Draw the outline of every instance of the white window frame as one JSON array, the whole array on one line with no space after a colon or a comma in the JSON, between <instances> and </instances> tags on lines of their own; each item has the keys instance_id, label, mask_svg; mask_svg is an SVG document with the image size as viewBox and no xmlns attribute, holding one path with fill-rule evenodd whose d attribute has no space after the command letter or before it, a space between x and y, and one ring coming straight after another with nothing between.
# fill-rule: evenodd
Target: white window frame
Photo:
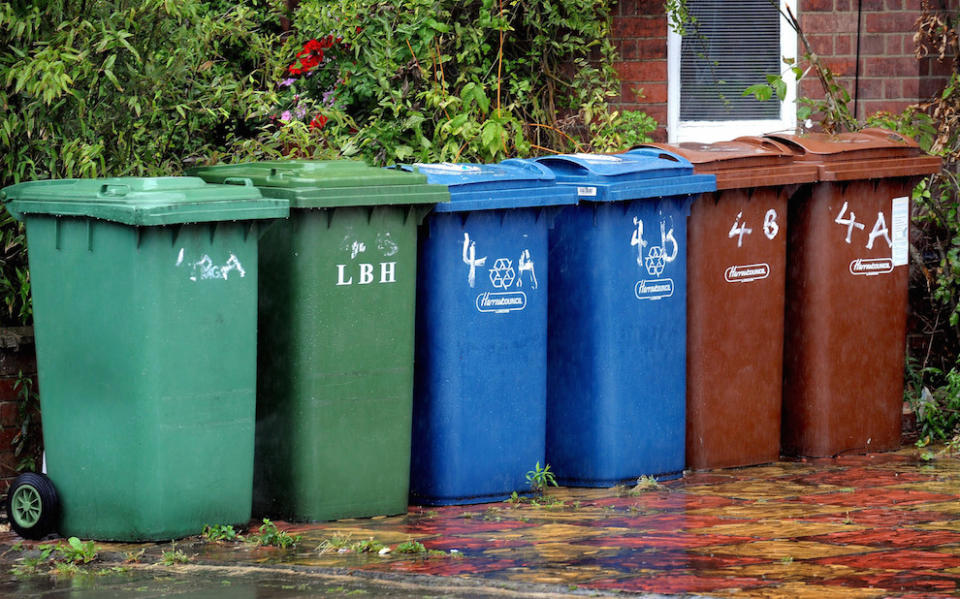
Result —
<instances>
[{"instance_id":1,"label":"white window frame","mask_svg":"<svg viewBox=\"0 0 960 599\"><path fill-rule=\"evenodd\" d=\"M782 62L782 74L786 87L786 95L780 106L780 119L723 121L680 121L680 101L681 85L680 70L682 37L668 28L668 103L667 130L669 143L678 143L686 141L714 142L728 140L745 135L759 135L772 132L792 132L796 126L796 103L797 83L792 69ZM790 58L797 60L797 34L784 17L788 6L795 16L797 0L780 0L781 17L780 22L781 35L780 46L781 59ZM777 101L775 97L767 101Z\"/></svg>"}]
</instances>

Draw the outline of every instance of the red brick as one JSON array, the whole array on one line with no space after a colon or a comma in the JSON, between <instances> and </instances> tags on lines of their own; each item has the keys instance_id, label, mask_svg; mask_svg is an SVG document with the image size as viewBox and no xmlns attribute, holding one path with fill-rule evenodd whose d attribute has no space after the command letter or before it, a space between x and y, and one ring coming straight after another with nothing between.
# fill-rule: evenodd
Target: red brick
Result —
<instances>
[{"instance_id":1,"label":"red brick","mask_svg":"<svg viewBox=\"0 0 960 599\"><path fill-rule=\"evenodd\" d=\"M849 55L855 55L855 36L847 34L837 34L834 41L835 50L834 51L837 56Z\"/></svg>"},{"instance_id":2,"label":"red brick","mask_svg":"<svg viewBox=\"0 0 960 599\"><path fill-rule=\"evenodd\" d=\"M625 103L637 103L642 102L643 97L637 94L638 89L645 90L639 84L635 82L629 83L621 83L620 90L619 101Z\"/></svg>"},{"instance_id":3,"label":"red brick","mask_svg":"<svg viewBox=\"0 0 960 599\"><path fill-rule=\"evenodd\" d=\"M651 104L652 105L646 105L641 109L645 112L659 123L666 123L667 119L667 107L665 104L661 105L659 104L655 105Z\"/></svg>"},{"instance_id":4,"label":"red brick","mask_svg":"<svg viewBox=\"0 0 960 599\"><path fill-rule=\"evenodd\" d=\"M926 99L940 95L945 86L946 79L933 77L923 77L919 79L919 84L918 99Z\"/></svg>"},{"instance_id":5,"label":"red brick","mask_svg":"<svg viewBox=\"0 0 960 599\"><path fill-rule=\"evenodd\" d=\"M902 99L900 80L898 79L888 79L884 81L884 99Z\"/></svg>"},{"instance_id":6,"label":"red brick","mask_svg":"<svg viewBox=\"0 0 960 599\"><path fill-rule=\"evenodd\" d=\"M865 15L864 30L867 33L901 33L913 31L917 16L916 14L908 12L884 12Z\"/></svg>"},{"instance_id":7,"label":"red brick","mask_svg":"<svg viewBox=\"0 0 960 599\"><path fill-rule=\"evenodd\" d=\"M650 38L637 40L638 53L640 58L649 59L659 59L666 60L667 56L667 44L665 38Z\"/></svg>"},{"instance_id":8,"label":"red brick","mask_svg":"<svg viewBox=\"0 0 960 599\"><path fill-rule=\"evenodd\" d=\"M806 97L814 99L821 99L825 96L823 90L819 82L812 80L807 80L802 82L801 82L799 95L802 97Z\"/></svg>"},{"instance_id":9,"label":"red brick","mask_svg":"<svg viewBox=\"0 0 960 599\"><path fill-rule=\"evenodd\" d=\"M919 12L922 8L922 0L903 0L903 6L904 10L914 11Z\"/></svg>"},{"instance_id":10,"label":"red brick","mask_svg":"<svg viewBox=\"0 0 960 599\"><path fill-rule=\"evenodd\" d=\"M615 63L614 66L620 75L622 81L627 82L637 82L641 83L652 82L663 82L667 81L667 66L666 61L645 61L641 62L627 62Z\"/></svg>"},{"instance_id":11,"label":"red brick","mask_svg":"<svg viewBox=\"0 0 960 599\"><path fill-rule=\"evenodd\" d=\"M19 457L15 455L10 447L6 445L0 453L0 472L4 475L14 474L16 471L16 466L19 461Z\"/></svg>"},{"instance_id":12,"label":"red brick","mask_svg":"<svg viewBox=\"0 0 960 599\"><path fill-rule=\"evenodd\" d=\"M634 38L665 37L667 34L666 17L628 16L614 18L613 27L613 38Z\"/></svg>"},{"instance_id":13,"label":"red brick","mask_svg":"<svg viewBox=\"0 0 960 599\"><path fill-rule=\"evenodd\" d=\"M638 0L619 0L616 11L611 11L613 14L618 15L629 16L639 14Z\"/></svg>"},{"instance_id":14,"label":"red brick","mask_svg":"<svg viewBox=\"0 0 960 599\"><path fill-rule=\"evenodd\" d=\"M643 102L654 104L667 102L668 90L666 83L653 83L642 86L643 97L642 95Z\"/></svg>"},{"instance_id":15,"label":"red brick","mask_svg":"<svg viewBox=\"0 0 960 599\"><path fill-rule=\"evenodd\" d=\"M872 57L864 60L862 75L869 77L889 77L918 76L919 72L919 67L918 63L914 58L908 57Z\"/></svg>"},{"instance_id":16,"label":"red brick","mask_svg":"<svg viewBox=\"0 0 960 599\"><path fill-rule=\"evenodd\" d=\"M643 103L622 101L617 97L615 100L610 103L613 108L622 112L625 111L638 111L645 112L651 107Z\"/></svg>"},{"instance_id":17,"label":"red brick","mask_svg":"<svg viewBox=\"0 0 960 599\"><path fill-rule=\"evenodd\" d=\"M876 35L862 36L860 41L861 45L861 56L873 56L884 55L886 44L884 35L874 34Z\"/></svg>"},{"instance_id":18,"label":"red brick","mask_svg":"<svg viewBox=\"0 0 960 599\"><path fill-rule=\"evenodd\" d=\"M903 0L886 0L885 5L887 10L899 10L903 9Z\"/></svg>"},{"instance_id":19,"label":"red brick","mask_svg":"<svg viewBox=\"0 0 960 599\"><path fill-rule=\"evenodd\" d=\"M914 33L906 33L902 35L902 45L904 54L909 55L915 56L917 46L913 39Z\"/></svg>"},{"instance_id":20,"label":"red brick","mask_svg":"<svg viewBox=\"0 0 960 599\"><path fill-rule=\"evenodd\" d=\"M856 70L856 62L854 58L836 58L824 57L821 62L836 75L853 75Z\"/></svg>"},{"instance_id":21,"label":"red brick","mask_svg":"<svg viewBox=\"0 0 960 599\"><path fill-rule=\"evenodd\" d=\"M7 428L0 428L0 452L8 451L12 446L12 442L18 433L18 429L13 427Z\"/></svg>"},{"instance_id":22,"label":"red brick","mask_svg":"<svg viewBox=\"0 0 960 599\"><path fill-rule=\"evenodd\" d=\"M917 101L919 97L920 82L918 78L904 78L901 82L902 89L901 94L903 99Z\"/></svg>"},{"instance_id":23,"label":"red brick","mask_svg":"<svg viewBox=\"0 0 960 599\"><path fill-rule=\"evenodd\" d=\"M903 56L901 35L896 34L883 35L885 39L885 54L888 56Z\"/></svg>"},{"instance_id":24,"label":"red brick","mask_svg":"<svg viewBox=\"0 0 960 599\"><path fill-rule=\"evenodd\" d=\"M618 40L615 44L622 60L626 61L630 61L638 59L639 55L637 41L632 39L625 39L621 40Z\"/></svg>"},{"instance_id":25,"label":"red brick","mask_svg":"<svg viewBox=\"0 0 960 599\"><path fill-rule=\"evenodd\" d=\"M949 78L952 73L952 66L949 60L941 61L936 58L929 58L918 61L921 66L919 72L932 76L937 77ZM926 68L923 68L924 63L926 63Z\"/></svg>"},{"instance_id":26,"label":"red brick","mask_svg":"<svg viewBox=\"0 0 960 599\"><path fill-rule=\"evenodd\" d=\"M861 113L865 115L871 115L881 111L885 112L896 113L902 112L904 109L912 104L911 102L903 101L879 100L873 100L865 102Z\"/></svg>"},{"instance_id":27,"label":"red brick","mask_svg":"<svg viewBox=\"0 0 960 599\"><path fill-rule=\"evenodd\" d=\"M877 11L883 11L885 8L884 4L884 0L862 0L861 8L864 12Z\"/></svg>"},{"instance_id":28,"label":"red brick","mask_svg":"<svg viewBox=\"0 0 960 599\"><path fill-rule=\"evenodd\" d=\"M831 12L834 10L834 0L802 0L799 6L799 10L801 13L822 11Z\"/></svg>"},{"instance_id":29,"label":"red brick","mask_svg":"<svg viewBox=\"0 0 960 599\"><path fill-rule=\"evenodd\" d=\"M815 53L822 56L831 56L835 54L834 45L834 34L826 34L820 35L808 34L807 38L814 52Z\"/></svg>"},{"instance_id":30,"label":"red brick","mask_svg":"<svg viewBox=\"0 0 960 599\"><path fill-rule=\"evenodd\" d=\"M0 401L17 401L19 398L19 389L14 389L18 379L14 378L0 378Z\"/></svg>"},{"instance_id":31,"label":"red brick","mask_svg":"<svg viewBox=\"0 0 960 599\"><path fill-rule=\"evenodd\" d=\"M9 401L0 402L0 427L14 427L18 424L19 418L19 406L17 402Z\"/></svg>"},{"instance_id":32,"label":"red brick","mask_svg":"<svg viewBox=\"0 0 960 599\"><path fill-rule=\"evenodd\" d=\"M851 9L851 0L835 0L835 11L847 11Z\"/></svg>"},{"instance_id":33,"label":"red brick","mask_svg":"<svg viewBox=\"0 0 960 599\"><path fill-rule=\"evenodd\" d=\"M816 13L803 15L801 19L804 31L823 33L833 32L840 33L845 33L856 32L857 28L857 21L855 13Z\"/></svg>"},{"instance_id":34,"label":"red brick","mask_svg":"<svg viewBox=\"0 0 960 599\"><path fill-rule=\"evenodd\" d=\"M860 88L859 99L876 99L883 98L883 79L867 78L862 78L860 81Z\"/></svg>"},{"instance_id":35,"label":"red brick","mask_svg":"<svg viewBox=\"0 0 960 599\"><path fill-rule=\"evenodd\" d=\"M665 15L665 2L662 0L637 0L637 9L639 14L652 15Z\"/></svg>"}]
</instances>

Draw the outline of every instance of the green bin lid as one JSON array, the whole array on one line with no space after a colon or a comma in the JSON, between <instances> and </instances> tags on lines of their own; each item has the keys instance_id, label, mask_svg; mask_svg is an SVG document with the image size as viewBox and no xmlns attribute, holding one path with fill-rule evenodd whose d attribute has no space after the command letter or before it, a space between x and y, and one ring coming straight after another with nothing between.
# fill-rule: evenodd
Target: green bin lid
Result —
<instances>
[{"instance_id":1,"label":"green bin lid","mask_svg":"<svg viewBox=\"0 0 960 599\"><path fill-rule=\"evenodd\" d=\"M360 161L346 160L313 161L305 160L278 160L194 168L188 173L213 183L250 181L267 196L288 199L292 208L315 208L410 204L433 204L450 201L446 186L427 183L427 178L424 174L372 167Z\"/></svg>"},{"instance_id":2,"label":"green bin lid","mask_svg":"<svg viewBox=\"0 0 960 599\"><path fill-rule=\"evenodd\" d=\"M281 218L289 216L289 206L285 200L264 198L254 186L220 185L209 184L196 177L160 177L152 178L118 177L99 179L67 179L32 181L9 186L0 191L0 198L14 217L21 221L26 214L43 214L61 216L83 216L118 222L135 226L151 226L202 222Z\"/></svg>"}]
</instances>

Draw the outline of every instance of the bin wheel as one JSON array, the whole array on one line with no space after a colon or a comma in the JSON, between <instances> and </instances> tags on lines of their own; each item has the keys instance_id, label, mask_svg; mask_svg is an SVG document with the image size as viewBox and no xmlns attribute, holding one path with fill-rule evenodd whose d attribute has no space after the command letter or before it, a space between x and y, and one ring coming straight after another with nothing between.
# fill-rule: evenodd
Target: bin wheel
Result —
<instances>
[{"instance_id":1,"label":"bin wheel","mask_svg":"<svg viewBox=\"0 0 960 599\"><path fill-rule=\"evenodd\" d=\"M55 530L59 514L59 500L54 485L46 475L33 473L23 473L16 478L8 491L7 504L7 513L11 527L17 534L26 539L39 540Z\"/></svg>"}]
</instances>

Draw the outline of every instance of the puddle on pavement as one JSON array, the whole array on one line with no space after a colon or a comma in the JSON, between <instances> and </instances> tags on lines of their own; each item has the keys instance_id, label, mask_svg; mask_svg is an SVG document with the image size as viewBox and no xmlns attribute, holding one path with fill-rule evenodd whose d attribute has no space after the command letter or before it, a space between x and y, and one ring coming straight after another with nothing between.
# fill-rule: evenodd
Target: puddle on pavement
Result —
<instances>
[{"instance_id":1,"label":"puddle on pavement","mask_svg":"<svg viewBox=\"0 0 960 599\"><path fill-rule=\"evenodd\" d=\"M450 597L488 599L492 597L540 598L554 595L552 593L515 591L507 589L450 587L447 580L409 582L294 572L275 572L237 568L186 568L175 571L148 568L132 569L123 573L98 574L92 571L70 576L37 575L16 577L6 571L0 579L0 597L62 599L149 599L165 597L177 597L203 599L289 599L305 597L344 598L422 599Z\"/></svg>"},{"instance_id":2,"label":"puddle on pavement","mask_svg":"<svg viewBox=\"0 0 960 599\"><path fill-rule=\"evenodd\" d=\"M145 565L170 545L149 547L140 565L130 575L65 579L2 579L0 594L28 597L158 597L175 596L228 597L371 596L375 597L476 596L557 596L557 592L483 594L494 585L536 583L606 592L705 593L715 596L797 597L835 596L863 597L960 592L960 459L944 457L925 463L913 447L898 452L771 464L757 467L697 472L652 490L610 489L551 489L544 505L504 503L442 508L411 508L407 515L312 524L277 523L280 528L303 538L296 549L257 547L247 543L205 543L195 537L178 542L197 567L237 571L236 575L178 573L161 579ZM393 550L385 554L317 550L323 541L335 539L343 545L373 539ZM428 554L400 555L396 546L408 540L420 541ZM119 562L129 547L105 547ZM321 578L351 572L344 582Z\"/></svg>"}]
</instances>

